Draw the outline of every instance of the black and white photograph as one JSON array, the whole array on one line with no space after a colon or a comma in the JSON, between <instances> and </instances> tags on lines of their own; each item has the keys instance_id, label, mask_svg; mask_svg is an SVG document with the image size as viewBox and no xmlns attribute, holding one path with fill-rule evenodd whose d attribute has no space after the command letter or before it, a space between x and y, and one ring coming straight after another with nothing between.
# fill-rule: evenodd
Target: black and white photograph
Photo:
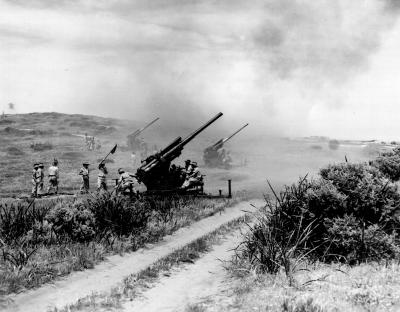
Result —
<instances>
[{"instance_id":1,"label":"black and white photograph","mask_svg":"<svg viewBox=\"0 0 400 312\"><path fill-rule=\"evenodd\" d=\"M400 0L0 0L0 312L25 312L365 312L400 312Z\"/></svg>"}]
</instances>

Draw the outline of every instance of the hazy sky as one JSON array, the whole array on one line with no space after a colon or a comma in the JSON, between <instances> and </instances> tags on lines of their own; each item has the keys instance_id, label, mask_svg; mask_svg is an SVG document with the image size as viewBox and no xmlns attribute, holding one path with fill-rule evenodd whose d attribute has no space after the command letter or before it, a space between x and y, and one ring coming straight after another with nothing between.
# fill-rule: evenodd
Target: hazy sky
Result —
<instances>
[{"instance_id":1,"label":"hazy sky","mask_svg":"<svg viewBox=\"0 0 400 312\"><path fill-rule=\"evenodd\" d=\"M205 119L221 110L226 114L221 124L230 128L250 121L253 131L291 136L306 135L325 135L342 138L367 138L400 139L400 24L398 20L400 9L399 0L198 0L119 0L64 0L0 0L0 109L10 102L15 103L17 112L48 111L89 114L134 119L149 119L156 115L168 120L191 124L194 119Z\"/></svg>"}]
</instances>

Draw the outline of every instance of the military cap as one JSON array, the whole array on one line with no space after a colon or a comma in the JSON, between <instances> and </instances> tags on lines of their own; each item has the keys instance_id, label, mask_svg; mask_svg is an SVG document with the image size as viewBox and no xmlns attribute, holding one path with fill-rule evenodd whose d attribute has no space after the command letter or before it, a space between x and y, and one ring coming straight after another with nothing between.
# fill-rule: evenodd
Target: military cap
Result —
<instances>
[{"instance_id":1,"label":"military cap","mask_svg":"<svg viewBox=\"0 0 400 312\"><path fill-rule=\"evenodd\" d=\"M191 164L192 166L196 166L197 168L197 162L192 162Z\"/></svg>"},{"instance_id":2,"label":"military cap","mask_svg":"<svg viewBox=\"0 0 400 312\"><path fill-rule=\"evenodd\" d=\"M121 174L125 172L126 171L122 168L119 168L118 171L119 174Z\"/></svg>"},{"instance_id":3,"label":"military cap","mask_svg":"<svg viewBox=\"0 0 400 312\"><path fill-rule=\"evenodd\" d=\"M89 165L91 164L87 161L85 161L84 160L83 165Z\"/></svg>"},{"instance_id":4,"label":"military cap","mask_svg":"<svg viewBox=\"0 0 400 312\"><path fill-rule=\"evenodd\" d=\"M185 160L185 163L190 163L191 161L192 160L189 159Z\"/></svg>"},{"instance_id":5,"label":"military cap","mask_svg":"<svg viewBox=\"0 0 400 312\"><path fill-rule=\"evenodd\" d=\"M44 164L43 163L39 163L39 167L44 167Z\"/></svg>"},{"instance_id":6,"label":"military cap","mask_svg":"<svg viewBox=\"0 0 400 312\"><path fill-rule=\"evenodd\" d=\"M36 162L33 166L34 168L38 168L39 166L38 162L37 164Z\"/></svg>"}]
</instances>

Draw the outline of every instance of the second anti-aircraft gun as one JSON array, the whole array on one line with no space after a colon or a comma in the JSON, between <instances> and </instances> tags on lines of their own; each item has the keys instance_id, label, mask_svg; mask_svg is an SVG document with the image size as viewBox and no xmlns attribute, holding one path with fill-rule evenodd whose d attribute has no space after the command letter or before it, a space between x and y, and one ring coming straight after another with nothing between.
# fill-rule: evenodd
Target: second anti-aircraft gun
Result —
<instances>
[{"instance_id":1,"label":"second anti-aircraft gun","mask_svg":"<svg viewBox=\"0 0 400 312\"><path fill-rule=\"evenodd\" d=\"M129 149L129 150L136 151L144 149L147 149L146 143L143 141L139 139L139 135L145 130L153 124L159 120L159 118L156 118L143 127L135 131L127 136L127 145Z\"/></svg>"},{"instance_id":2,"label":"second anti-aircraft gun","mask_svg":"<svg viewBox=\"0 0 400 312\"><path fill-rule=\"evenodd\" d=\"M137 169L136 176L139 182L143 183L146 187L148 192L173 191L180 189L185 179L184 172L185 171L175 165L171 165L172 161L180 156L184 147L198 135L224 114L219 113L198 129L185 138L178 137L162 150L146 158L140 168Z\"/></svg>"},{"instance_id":3,"label":"second anti-aircraft gun","mask_svg":"<svg viewBox=\"0 0 400 312\"><path fill-rule=\"evenodd\" d=\"M219 168L230 169L232 160L229 151L227 152L223 148L224 144L241 131L249 125L247 123L228 137L221 139L212 145L208 147L204 150L203 157L204 162L207 167L214 168Z\"/></svg>"}]
</instances>

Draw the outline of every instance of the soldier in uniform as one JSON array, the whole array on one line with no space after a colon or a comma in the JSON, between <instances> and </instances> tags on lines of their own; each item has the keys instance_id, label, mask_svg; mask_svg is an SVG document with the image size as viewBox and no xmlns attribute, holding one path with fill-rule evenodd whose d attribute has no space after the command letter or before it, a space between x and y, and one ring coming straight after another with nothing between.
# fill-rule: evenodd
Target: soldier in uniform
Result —
<instances>
[{"instance_id":1,"label":"soldier in uniform","mask_svg":"<svg viewBox=\"0 0 400 312\"><path fill-rule=\"evenodd\" d=\"M56 159L54 159L52 166L50 166L48 171L49 181L49 185L47 189L47 193L50 193L50 190L54 190L56 195L58 192L58 183L59 175L58 160Z\"/></svg>"},{"instance_id":2,"label":"soldier in uniform","mask_svg":"<svg viewBox=\"0 0 400 312\"><path fill-rule=\"evenodd\" d=\"M133 186L135 183L135 176L133 175L121 168L120 169L119 167L118 172L120 176L118 183L116 187L116 191L124 193L127 190L129 190L134 187Z\"/></svg>"},{"instance_id":3,"label":"soldier in uniform","mask_svg":"<svg viewBox=\"0 0 400 312\"><path fill-rule=\"evenodd\" d=\"M185 162L184 171L186 175L190 173L192 169L191 162L190 158L189 160L188 158Z\"/></svg>"},{"instance_id":4,"label":"soldier in uniform","mask_svg":"<svg viewBox=\"0 0 400 312\"><path fill-rule=\"evenodd\" d=\"M40 180L38 188L38 195L43 195L44 191L44 175L45 177L44 169L44 165L43 163L39 163L39 166L38 171L40 175Z\"/></svg>"},{"instance_id":5,"label":"soldier in uniform","mask_svg":"<svg viewBox=\"0 0 400 312\"><path fill-rule=\"evenodd\" d=\"M183 189L187 189L195 185L200 185L198 184L202 183L202 176L197 165L197 162L191 162L190 169L189 173L186 176L186 178L182 186L180 187Z\"/></svg>"},{"instance_id":6,"label":"soldier in uniform","mask_svg":"<svg viewBox=\"0 0 400 312\"><path fill-rule=\"evenodd\" d=\"M178 168L181 168L181 178L184 180L186 180L186 177L190 174L192 166L191 168L191 161L192 160L188 159L186 161L185 159L185 164L183 168L180 167Z\"/></svg>"},{"instance_id":7,"label":"soldier in uniform","mask_svg":"<svg viewBox=\"0 0 400 312\"><path fill-rule=\"evenodd\" d=\"M98 178L97 183L97 191L102 191L100 190L107 191L107 177L108 171L104 163L100 163L98 168L99 168Z\"/></svg>"},{"instance_id":8,"label":"soldier in uniform","mask_svg":"<svg viewBox=\"0 0 400 312\"><path fill-rule=\"evenodd\" d=\"M39 171L38 172L39 166L38 162L33 165L32 178L32 191L31 196L33 197L37 197L38 195L38 190L41 177L41 175Z\"/></svg>"},{"instance_id":9,"label":"soldier in uniform","mask_svg":"<svg viewBox=\"0 0 400 312\"><path fill-rule=\"evenodd\" d=\"M83 166L80 170L78 174L82 176L82 183L80 189L80 193L83 194L87 194L89 191L89 163L87 162L83 162Z\"/></svg>"}]
</instances>

